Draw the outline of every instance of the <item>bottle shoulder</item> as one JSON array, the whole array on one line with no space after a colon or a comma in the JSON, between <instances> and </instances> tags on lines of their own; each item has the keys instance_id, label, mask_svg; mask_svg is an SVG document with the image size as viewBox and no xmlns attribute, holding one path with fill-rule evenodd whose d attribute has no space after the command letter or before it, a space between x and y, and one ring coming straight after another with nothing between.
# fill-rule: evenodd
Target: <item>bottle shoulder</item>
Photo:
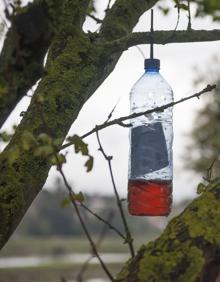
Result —
<instances>
[{"instance_id":1,"label":"bottle shoulder","mask_svg":"<svg viewBox=\"0 0 220 282\"><path fill-rule=\"evenodd\" d=\"M145 72L136 82L133 86L131 91L133 92L136 89L140 88L151 89L156 89L154 88L161 89L165 89L170 91L171 92L172 92L172 88L171 87L164 77L158 72Z\"/></svg>"}]
</instances>

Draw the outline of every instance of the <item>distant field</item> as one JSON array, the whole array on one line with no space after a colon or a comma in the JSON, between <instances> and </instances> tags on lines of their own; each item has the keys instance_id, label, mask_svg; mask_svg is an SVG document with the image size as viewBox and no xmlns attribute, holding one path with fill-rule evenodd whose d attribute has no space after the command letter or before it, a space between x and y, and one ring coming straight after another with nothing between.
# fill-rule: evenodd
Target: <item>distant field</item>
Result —
<instances>
[{"instance_id":1,"label":"distant field","mask_svg":"<svg viewBox=\"0 0 220 282\"><path fill-rule=\"evenodd\" d=\"M80 265L52 265L54 266L29 268L0 270L0 282L10 282L14 281L19 282L61 282L66 280L70 281L74 281L80 269ZM88 269L83 276L83 281L87 281L87 279L98 279L102 278L107 280L102 281L108 281L103 271L99 265L90 265ZM121 270L122 265L118 264L112 264L108 266L110 270L113 275L117 274Z\"/></svg>"},{"instance_id":2,"label":"distant field","mask_svg":"<svg viewBox=\"0 0 220 282\"><path fill-rule=\"evenodd\" d=\"M46 238L32 237L23 238L13 237L4 248L0 251L0 258L13 257L58 255L80 253L82 254L89 253L89 243L83 238L60 238L54 237ZM60 282L69 281L73 282L82 266L78 263L71 263L67 262L65 263L54 263L46 265L33 267L12 268L4 269L0 269L0 282L10 282L14 281L19 282ZM99 251L103 253L128 253L128 247L123 242L116 238L106 238L100 246ZM99 265L92 264L88 269L83 277L83 282L92 282L88 279L107 279L105 280L92 280L102 282L110 281L106 277L105 274ZM107 265L110 269L112 274L115 275L121 270L123 263L112 263ZM145 242L145 243L156 236L153 233L146 238L136 238L135 243L136 249ZM63 277L67 280L62 280Z\"/></svg>"},{"instance_id":3,"label":"distant field","mask_svg":"<svg viewBox=\"0 0 220 282\"><path fill-rule=\"evenodd\" d=\"M19 238L13 237L7 244L0 252L0 257L15 256L45 255L51 254L57 255L55 254L78 253L89 253L89 245L86 239L82 238L65 238L51 237L47 238L33 237L26 237L28 238L21 237ZM106 238L102 243L99 248L101 252L122 253L127 253L128 251L127 245L123 243L120 239L116 238ZM136 238L134 243L136 248L137 248L142 244L152 239L157 235L154 234L148 234L148 236L140 238Z\"/></svg>"}]
</instances>

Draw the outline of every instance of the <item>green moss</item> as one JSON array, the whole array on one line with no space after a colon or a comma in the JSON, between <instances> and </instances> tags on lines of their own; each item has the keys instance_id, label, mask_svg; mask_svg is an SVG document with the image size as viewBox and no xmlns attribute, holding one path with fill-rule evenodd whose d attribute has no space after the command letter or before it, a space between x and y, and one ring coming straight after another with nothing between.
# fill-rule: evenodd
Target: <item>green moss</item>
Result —
<instances>
[{"instance_id":1,"label":"green moss","mask_svg":"<svg viewBox=\"0 0 220 282\"><path fill-rule=\"evenodd\" d=\"M119 0L118 2L117 0L117 5L113 6L104 22L102 29L103 33L104 31L105 38L110 40L124 36L131 32L133 27L135 26L141 14L149 9L153 3L154 2L142 0L137 1L125 0Z\"/></svg>"},{"instance_id":2,"label":"green moss","mask_svg":"<svg viewBox=\"0 0 220 282\"><path fill-rule=\"evenodd\" d=\"M93 80L97 76L98 53L98 49L93 46L83 32L81 32L77 29L71 29L64 47L62 43L66 38L58 38L52 48L48 58L47 73L41 81L28 110L5 152L1 155L0 166L2 174L0 182L0 212L1 218L0 233L4 240L0 241L0 246L2 245L18 223L46 180L50 165L47 161L39 157L34 156L32 150L26 151L21 147L24 131L27 131L35 137L42 133L47 132L54 138L61 138L61 143L85 101L89 96L89 88ZM16 145L19 147L19 156L11 164L4 160L7 156L7 154L11 154ZM42 115L46 125L42 121ZM65 47L65 52L61 49ZM97 64L94 64L95 60Z\"/></svg>"},{"instance_id":3,"label":"green moss","mask_svg":"<svg viewBox=\"0 0 220 282\"><path fill-rule=\"evenodd\" d=\"M127 278L129 274L128 267L131 260L128 260L125 264L120 272L117 276L116 279L116 281L120 282L121 281L126 281Z\"/></svg>"},{"instance_id":4,"label":"green moss","mask_svg":"<svg viewBox=\"0 0 220 282\"><path fill-rule=\"evenodd\" d=\"M18 173L12 169L13 170L8 170L7 174L5 175L4 176L3 181L5 182L0 181L0 210L1 218L0 233L4 238L9 232L9 231L12 227L12 218L16 218L16 215L20 213L24 209L25 205L24 196L24 192L21 185L18 180ZM0 247L2 242L0 240ZM2 164L1 167L2 169Z\"/></svg>"},{"instance_id":5,"label":"green moss","mask_svg":"<svg viewBox=\"0 0 220 282\"><path fill-rule=\"evenodd\" d=\"M199 276L206 262L204 252L206 246L213 246L216 250L220 249L220 227L219 223L220 217L220 208L219 204L220 192L220 183L219 179L215 179L207 187L206 191L198 198L193 201L186 209L185 211L171 221L159 238L145 246L144 247L143 255L138 260L138 278L134 281L147 282L156 282L160 281L167 282L173 281L184 282L194 282ZM134 269L132 262L128 264L127 269L123 269L124 277L122 281L132 281L132 277Z\"/></svg>"},{"instance_id":6,"label":"green moss","mask_svg":"<svg viewBox=\"0 0 220 282\"><path fill-rule=\"evenodd\" d=\"M1 85L0 83L0 110L2 111L4 110L5 102L5 98L8 91L8 88L3 84Z\"/></svg>"},{"instance_id":7,"label":"green moss","mask_svg":"<svg viewBox=\"0 0 220 282\"><path fill-rule=\"evenodd\" d=\"M38 185L42 186L44 179L46 179L49 166L46 162L41 159L33 156L33 153L30 151L25 152L20 148L17 156L17 147L13 153L13 147L11 149L1 154L0 165L0 169L4 172L1 178L0 183L0 215L1 217L0 232L2 240L0 238L0 247L4 244L6 240L17 226L30 204L40 190ZM8 159L9 155L14 153L16 154L15 158L12 162Z\"/></svg>"},{"instance_id":8,"label":"green moss","mask_svg":"<svg viewBox=\"0 0 220 282\"><path fill-rule=\"evenodd\" d=\"M175 281L194 281L201 269L201 267L204 263L204 259L202 259L202 253L200 249L194 246L188 242L179 244L173 247L172 251L168 249L164 246L154 246L153 249L146 248L144 256L140 261L139 266L139 270L138 275L139 281L162 281L166 282Z\"/></svg>"},{"instance_id":9,"label":"green moss","mask_svg":"<svg viewBox=\"0 0 220 282\"><path fill-rule=\"evenodd\" d=\"M50 165L43 159L35 156L32 151L26 151L21 148L23 132L27 131L35 137L42 133L47 133L54 138L60 138L61 143L84 103L112 70L120 56L120 52L115 55L109 54L102 45L96 45L96 40L101 43L100 39L87 35L82 31L81 26L85 16L85 8L89 1L85 0L71 1L45 0L49 8L49 12L41 8L40 14L46 13L46 17L36 17L35 9L33 12L37 20L41 19L40 23L35 26L43 32L37 41L30 38L35 32L30 33L28 28L25 40L33 44L33 48L29 48L21 51L18 43L23 40L17 32L17 28L11 27L1 55L6 59L1 65L0 74L4 75L4 81L10 80L7 85L12 85L8 92L18 100L10 102L12 106L23 96L27 89L40 77L34 75L35 81L32 75L29 76L29 71L36 74L39 68L33 62L40 62L39 72L42 70L42 60L53 37L54 40L49 49L48 59L45 71L29 107L5 152L6 155L17 146L19 150L19 157L14 160L13 164L5 163L1 155L0 164L1 175L0 186L0 215L3 223L0 227L1 247L17 225L46 180ZM131 30L141 14L147 6L147 1L141 0L134 5L134 12L124 16L123 11L129 12L124 6L121 10L121 16L129 27L124 27L121 21L116 21L116 27L118 24L120 30ZM58 25L59 19L54 26L60 30L54 39L53 36L56 31L48 21L50 17L54 20L61 14L62 23ZM52 12L54 2L59 2L61 6L65 3L65 9L60 13L59 9ZM28 22L23 17L26 13L17 15L18 23ZM26 64L19 65L21 57ZM19 57L16 52L19 48ZM114 22L113 17L109 22ZM125 5L124 0L120 4ZM29 61L31 66L27 67ZM18 89L21 84L22 89ZM16 50L12 47L16 46Z\"/></svg>"}]
</instances>

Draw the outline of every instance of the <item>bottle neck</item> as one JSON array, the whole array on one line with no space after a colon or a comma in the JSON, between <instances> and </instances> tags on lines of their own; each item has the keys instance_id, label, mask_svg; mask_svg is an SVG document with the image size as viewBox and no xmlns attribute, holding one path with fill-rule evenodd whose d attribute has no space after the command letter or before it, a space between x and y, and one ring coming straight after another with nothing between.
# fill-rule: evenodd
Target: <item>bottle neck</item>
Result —
<instances>
[{"instance_id":1,"label":"bottle neck","mask_svg":"<svg viewBox=\"0 0 220 282\"><path fill-rule=\"evenodd\" d=\"M145 73L159 73L159 68L145 68Z\"/></svg>"}]
</instances>

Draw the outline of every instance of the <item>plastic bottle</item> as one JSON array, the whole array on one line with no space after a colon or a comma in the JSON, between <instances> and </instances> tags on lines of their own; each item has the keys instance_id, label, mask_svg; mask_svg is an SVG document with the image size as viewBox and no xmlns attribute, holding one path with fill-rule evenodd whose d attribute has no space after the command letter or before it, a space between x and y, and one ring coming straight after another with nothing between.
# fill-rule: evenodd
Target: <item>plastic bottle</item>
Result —
<instances>
[{"instance_id":1,"label":"plastic bottle","mask_svg":"<svg viewBox=\"0 0 220 282\"><path fill-rule=\"evenodd\" d=\"M172 145L173 137L172 114L172 107L160 112L155 112L145 116L141 116L131 120L132 126L130 130L130 148L128 194L128 207L130 215L149 216L166 216L171 212L172 196L172 180L173 176L172 165ZM141 77L134 85L130 93L130 109L131 113L136 113L145 111L169 103L173 101L173 93L171 87L159 73L160 65L160 60L151 58L145 60L145 72Z\"/></svg>"}]
</instances>

